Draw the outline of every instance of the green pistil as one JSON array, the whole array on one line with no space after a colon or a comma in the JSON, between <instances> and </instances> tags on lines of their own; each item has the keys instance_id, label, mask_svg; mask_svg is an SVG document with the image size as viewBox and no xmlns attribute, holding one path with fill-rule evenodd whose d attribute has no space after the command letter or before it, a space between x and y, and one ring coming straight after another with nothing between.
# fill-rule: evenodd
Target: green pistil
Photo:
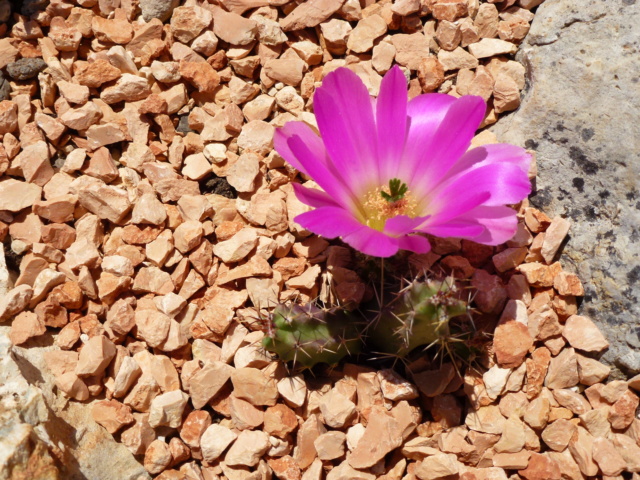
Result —
<instances>
[{"instance_id":1,"label":"green pistil","mask_svg":"<svg viewBox=\"0 0 640 480\"><path fill-rule=\"evenodd\" d=\"M389 180L389 193L382 191L380 193L381 195L387 202L392 203L396 202L402 199L408 190L408 186L398 178L393 179Z\"/></svg>"}]
</instances>

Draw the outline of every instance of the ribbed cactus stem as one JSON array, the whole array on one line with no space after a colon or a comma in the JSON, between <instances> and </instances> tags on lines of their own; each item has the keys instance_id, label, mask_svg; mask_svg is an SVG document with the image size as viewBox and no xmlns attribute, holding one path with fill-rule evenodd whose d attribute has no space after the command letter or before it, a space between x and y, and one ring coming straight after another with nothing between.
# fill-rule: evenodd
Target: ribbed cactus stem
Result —
<instances>
[{"instance_id":1,"label":"ribbed cactus stem","mask_svg":"<svg viewBox=\"0 0 640 480\"><path fill-rule=\"evenodd\" d=\"M310 305L303 306L293 305L289 306L279 305L274 309L269 322L265 327L265 336L263 340L263 347L269 351L277 354L282 361L293 362L294 367L310 368L319 363L336 364L346 355L359 353L361 345L360 335L358 329L358 318L342 309L338 308L323 309Z\"/></svg>"},{"instance_id":2,"label":"ribbed cactus stem","mask_svg":"<svg viewBox=\"0 0 640 480\"><path fill-rule=\"evenodd\" d=\"M413 282L389 305L381 309L367 329L366 334L366 342L369 350L374 352L403 357L417 347L435 344L450 337L449 323L450 319L466 314L468 310L468 304L459 298L459 293L453 278L447 278L443 280L431 280L424 282Z\"/></svg>"}]
</instances>

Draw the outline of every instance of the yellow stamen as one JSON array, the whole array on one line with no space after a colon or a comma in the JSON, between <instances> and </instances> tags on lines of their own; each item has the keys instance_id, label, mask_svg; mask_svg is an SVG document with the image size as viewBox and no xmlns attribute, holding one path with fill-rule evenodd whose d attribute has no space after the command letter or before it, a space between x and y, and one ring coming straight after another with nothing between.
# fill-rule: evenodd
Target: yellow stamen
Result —
<instances>
[{"instance_id":1,"label":"yellow stamen","mask_svg":"<svg viewBox=\"0 0 640 480\"><path fill-rule=\"evenodd\" d=\"M369 191L365 196L362 204L364 215L363 223L372 228L381 231L383 230L386 220L401 215L405 215L412 218L418 216L418 203L415 197L410 190L406 192L402 198L394 202L390 202L381 196L381 191L390 194L389 186L382 186Z\"/></svg>"}]
</instances>

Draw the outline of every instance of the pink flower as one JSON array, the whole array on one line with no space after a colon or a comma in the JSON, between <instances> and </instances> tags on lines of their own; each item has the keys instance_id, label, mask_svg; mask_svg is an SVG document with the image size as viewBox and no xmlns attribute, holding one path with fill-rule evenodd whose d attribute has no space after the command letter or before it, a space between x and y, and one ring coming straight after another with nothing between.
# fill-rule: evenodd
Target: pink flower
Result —
<instances>
[{"instance_id":1,"label":"pink flower","mask_svg":"<svg viewBox=\"0 0 640 480\"><path fill-rule=\"evenodd\" d=\"M505 205L518 203L529 194L531 188L527 173L531 157L522 148L506 144L487 145L469 150L470 143L485 114L486 106L482 98L474 96L455 97L443 94L425 94L407 101L407 81L397 65L384 76L377 99L372 98L358 76L345 67L328 74L314 95L314 108L321 137L303 122L290 122L276 131L274 141L277 152L290 164L313 179L324 191L293 184L298 200L316 209L297 216L294 220L309 231L327 238L341 237L343 241L366 254L387 258L401 249L424 253L430 250L429 240L420 234L469 239L486 245L498 245L512 238L517 228L516 212Z\"/></svg>"}]
</instances>

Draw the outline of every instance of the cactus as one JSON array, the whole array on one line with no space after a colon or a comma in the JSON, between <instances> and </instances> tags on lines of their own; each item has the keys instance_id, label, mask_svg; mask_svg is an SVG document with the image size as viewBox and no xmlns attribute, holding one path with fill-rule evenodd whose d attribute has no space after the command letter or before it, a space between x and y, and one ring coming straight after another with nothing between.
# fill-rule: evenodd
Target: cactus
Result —
<instances>
[{"instance_id":1,"label":"cactus","mask_svg":"<svg viewBox=\"0 0 640 480\"><path fill-rule=\"evenodd\" d=\"M293 305L278 305L272 313L264 328L263 347L270 352L278 354L279 358L286 362L292 361L294 367L310 368L319 363L336 364L346 355L359 353L361 345L361 336L359 332L358 318L352 314L341 308L319 308L310 304L305 306Z\"/></svg>"},{"instance_id":2,"label":"cactus","mask_svg":"<svg viewBox=\"0 0 640 480\"><path fill-rule=\"evenodd\" d=\"M467 348L463 342L453 342L457 339L451 332L451 319L468 314L468 303L460 298L460 292L452 277L441 280L413 281L385 306L374 308L375 319L369 320L339 307L322 309L310 304L303 307L296 305L289 306L281 305L276 307L270 317L263 325L265 333L263 348L278 355L281 360L294 363L294 367L310 368L319 363L337 364L344 356L360 352L363 339L368 352L387 356L404 357L417 347L441 344L451 355L465 357Z\"/></svg>"},{"instance_id":3,"label":"cactus","mask_svg":"<svg viewBox=\"0 0 640 480\"><path fill-rule=\"evenodd\" d=\"M428 280L424 282L412 282L387 306L379 310L366 331L366 344L370 351L394 356L403 357L417 347L449 342L452 338L449 321L453 318L469 313L467 302L461 299L454 279L450 277L443 280Z\"/></svg>"}]
</instances>

